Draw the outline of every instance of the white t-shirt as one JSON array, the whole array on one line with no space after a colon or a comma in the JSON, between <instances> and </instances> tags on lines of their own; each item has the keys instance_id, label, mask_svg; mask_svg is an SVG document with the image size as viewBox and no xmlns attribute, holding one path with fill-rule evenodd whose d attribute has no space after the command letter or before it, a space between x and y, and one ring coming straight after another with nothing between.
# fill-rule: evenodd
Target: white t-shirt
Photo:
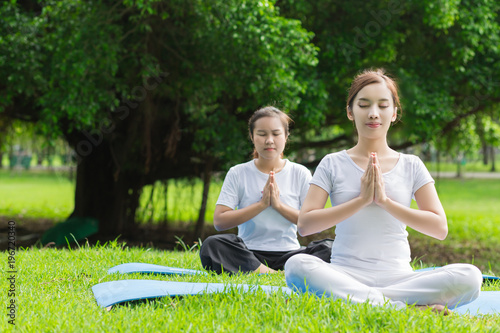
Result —
<instances>
[{"instance_id":1,"label":"white t-shirt","mask_svg":"<svg viewBox=\"0 0 500 333\"><path fill-rule=\"evenodd\" d=\"M333 244L331 263L340 265L377 270L410 269L410 249L407 237L406 225L399 221L386 211L373 203L336 225L336 236ZM315 171L311 184L317 185L329 193L332 207L348 201L360 195L361 181L364 170L358 166L345 151L330 154L324 157ZM392 170L383 174L383 178L387 196L392 200L409 207L416 191L424 185L434 181L422 161L416 156L401 153L398 162Z\"/></svg>"},{"instance_id":2,"label":"white t-shirt","mask_svg":"<svg viewBox=\"0 0 500 333\"><path fill-rule=\"evenodd\" d=\"M238 226L238 235L249 249L265 251L287 251L299 249L300 245L297 238L297 226L286 219L272 207L268 207L252 219ZM261 200L263 189L268 179L269 175L258 170L254 160L232 167L227 174L222 187L218 200L216 204L226 206L232 209L243 208ZM295 209L300 209L308 191L311 173L305 166L285 160L285 167L274 176L279 188L281 202Z\"/></svg>"}]
</instances>

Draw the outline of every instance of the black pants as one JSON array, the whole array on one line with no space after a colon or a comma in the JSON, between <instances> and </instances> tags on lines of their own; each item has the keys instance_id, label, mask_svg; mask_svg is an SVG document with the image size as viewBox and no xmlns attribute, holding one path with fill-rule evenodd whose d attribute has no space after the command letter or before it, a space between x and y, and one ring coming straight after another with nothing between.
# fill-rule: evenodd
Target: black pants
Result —
<instances>
[{"instance_id":1,"label":"black pants","mask_svg":"<svg viewBox=\"0 0 500 333\"><path fill-rule=\"evenodd\" d=\"M263 264L275 270L282 270L287 260L295 254L304 253L313 255L321 259L326 262L330 262L331 250L333 239L327 239L311 242L307 247L303 247L297 250L289 251L265 251L249 250L242 239L233 234L222 234L209 237L203 241L200 251L200 257L202 265L205 269L221 274L225 272L234 274L240 272L253 272L262 264Z\"/></svg>"}]
</instances>

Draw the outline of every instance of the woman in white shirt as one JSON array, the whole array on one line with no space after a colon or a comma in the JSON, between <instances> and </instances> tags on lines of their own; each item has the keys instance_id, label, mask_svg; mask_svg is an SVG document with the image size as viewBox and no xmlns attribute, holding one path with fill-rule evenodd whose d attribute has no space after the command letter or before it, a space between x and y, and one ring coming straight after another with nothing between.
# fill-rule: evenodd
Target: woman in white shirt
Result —
<instances>
[{"instance_id":1,"label":"woman in white shirt","mask_svg":"<svg viewBox=\"0 0 500 333\"><path fill-rule=\"evenodd\" d=\"M254 160L231 167L225 178L217 203L214 215L214 226L219 232L238 226L238 236L231 234L221 234L208 237L202 244L200 256L203 267L219 274L223 272L233 273L246 272L271 273L281 269L288 258L299 253L309 253L329 262L332 240L314 241L306 247L301 247L297 238L297 221L300 208L308 191L311 174L309 170L303 166L283 158L283 153L289 133L289 124L291 120L286 114L274 107L269 106L256 111L249 121L249 134L254 146Z\"/></svg>"},{"instance_id":2,"label":"woman in white shirt","mask_svg":"<svg viewBox=\"0 0 500 333\"><path fill-rule=\"evenodd\" d=\"M358 143L350 149L325 156L316 169L307 195L299 215L298 230L302 236L313 234L336 226L336 235L332 249L331 263L326 263L304 254L292 257L285 265L286 284L295 289L357 302L368 302L374 305L389 304L401 309L410 303L447 314L447 307L452 308L459 303L466 304L479 296L482 280L481 272L475 266L467 264L451 264L431 271L414 272L410 265L410 249L407 238L406 226L440 240L444 240L448 232L446 216L436 191L433 179L418 156L397 153L388 146L387 133L392 123L397 120L400 105L396 83L381 70L367 70L356 77L352 83L347 100L347 117L354 122L358 136ZM416 200L419 209L409 208L412 198ZM333 207L324 208L329 195Z\"/></svg>"}]
</instances>

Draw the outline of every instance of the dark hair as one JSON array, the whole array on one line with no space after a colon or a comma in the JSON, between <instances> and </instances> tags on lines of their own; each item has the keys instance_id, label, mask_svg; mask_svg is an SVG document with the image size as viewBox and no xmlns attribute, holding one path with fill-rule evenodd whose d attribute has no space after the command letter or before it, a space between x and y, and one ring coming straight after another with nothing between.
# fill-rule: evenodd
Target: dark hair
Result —
<instances>
[{"instance_id":1,"label":"dark hair","mask_svg":"<svg viewBox=\"0 0 500 333\"><path fill-rule=\"evenodd\" d=\"M347 102L347 107L346 105L348 111L352 110L352 105L355 98L358 92L366 86L371 84L378 83L385 83L387 87L390 91L392 95L394 107L398 107L398 120L401 116L402 109L401 106L398 91L398 87L396 81L385 73L384 69L378 68L380 69L367 69L362 72L355 77L351 84L348 95Z\"/></svg>"},{"instance_id":2,"label":"dark hair","mask_svg":"<svg viewBox=\"0 0 500 333\"><path fill-rule=\"evenodd\" d=\"M253 141L253 133L255 126L255 122L260 119L266 117L275 117L279 118L283 126L285 133L285 137L289 137L289 124L293 121L287 114L273 106L266 106L259 109L253 113L249 120L248 125L250 139ZM253 155L254 158L258 158L259 156L256 150L254 148Z\"/></svg>"}]
</instances>

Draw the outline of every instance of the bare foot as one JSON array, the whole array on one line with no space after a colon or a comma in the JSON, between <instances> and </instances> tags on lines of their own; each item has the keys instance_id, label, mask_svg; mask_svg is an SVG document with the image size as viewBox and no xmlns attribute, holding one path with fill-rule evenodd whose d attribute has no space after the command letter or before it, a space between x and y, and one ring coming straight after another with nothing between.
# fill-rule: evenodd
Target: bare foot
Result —
<instances>
[{"instance_id":1,"label":"bare foot","mask_svg":"<svg viewBox=\"0 0 500 333\"><path fill-rule=\"evenodd\" d=\"M424 310L430 308L433 312L444 315L444 316L451 315L453 312L446 307L442 305L438 304L434 304L430 305L418 305L414 307L420 310Z\"/></svg>"},{"instance_id":2,"label":"bare foot","mask_svg":"<svg viewBox=\"0 0 500 333\"><path fill-rule=\"evenodd\" d=\"M253 272L263 274L276 273L277 271L266 266L262 264Z\"/></svg>"}]
</instances>

